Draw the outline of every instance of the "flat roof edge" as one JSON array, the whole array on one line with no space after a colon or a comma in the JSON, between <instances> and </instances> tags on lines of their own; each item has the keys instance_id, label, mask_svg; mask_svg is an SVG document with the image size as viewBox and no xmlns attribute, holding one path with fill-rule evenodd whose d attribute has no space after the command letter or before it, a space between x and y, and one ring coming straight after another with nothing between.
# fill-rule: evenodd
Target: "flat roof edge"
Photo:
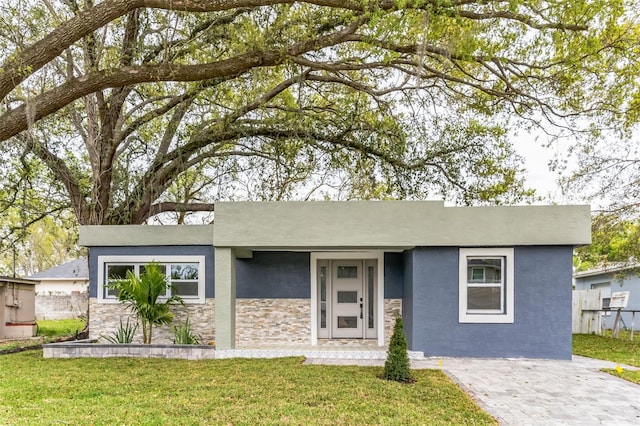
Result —
<instances>
[{"instance_id":1,"label":"flat roof edge","mask_svg":"<svg viewBox=\"0 0 640 426\"><path fill-rule=\"evenodd\" d=\"M174 245L213 245L214 235L214 225L85 225L80 227L79 245L88 247L97 246L151 246Z\"/></svg>"}]
</instances>

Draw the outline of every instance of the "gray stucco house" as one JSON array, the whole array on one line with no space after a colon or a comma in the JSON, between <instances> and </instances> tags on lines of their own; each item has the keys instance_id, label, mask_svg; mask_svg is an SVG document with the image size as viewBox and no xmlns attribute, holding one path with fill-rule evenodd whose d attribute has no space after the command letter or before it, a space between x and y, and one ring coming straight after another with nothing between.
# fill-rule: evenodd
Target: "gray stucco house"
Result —
<instances>
[{"instance_id":1,"label":"gray stucco house","mask_svg":"<svg viewBox=\"0 0 640 426\"><path fill-rule=\"evenodd\" d=\"M609 308L612 293L623 291L629 291L629 297L628 304L625 310L640 310L640 264L625 265L619 264L614 264L598 268L579 272L574 275L574 284L576 290L600 290L600 295L602 300L602 304L601 308ZM605 312L602 316L602 327L605 329L613 329L615 318L615 311L613 312ZM633 318L631 312L624 312L620 314L622 321L619 327L631 328ZM636 315L636 323L640 316Z\"/></svg>"},{"instance_id":2,"label":"gray stucco house","mask_svg":"<svg viewBox=\"0 0 640 426\"><path fill-rule=\"evenodd\" d=\"M361 201L357 202L254 202L217 203L213 226L83 226L80 231L80 243L89 247L90 287L90 332L92 338L111 332L126 313L104 284L130 270L139 273L141 266L152 260L161 263L186 304L177 308L178 323L188 314L195 330L219 349L354 346L384 347L389 341L395 316L402 313L409 348L429 356L514 357L569 359L571 355L571 319L572 247L590 243L590 210L588 206L445 207L440 201ZM158 339L169 339L166 331Z\"/></svg>"}]
</instances>

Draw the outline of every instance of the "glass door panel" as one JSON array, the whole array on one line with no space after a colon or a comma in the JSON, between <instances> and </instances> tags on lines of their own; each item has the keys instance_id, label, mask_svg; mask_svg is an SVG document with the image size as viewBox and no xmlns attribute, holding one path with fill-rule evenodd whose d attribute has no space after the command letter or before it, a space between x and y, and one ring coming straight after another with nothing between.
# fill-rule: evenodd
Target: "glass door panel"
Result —
<instances>
[{"instance_id":1,"label":"glass door panel","mask_svg":"<svg viewBox=\"0 0 640 426\"><path fill-rule=\"evenodd\" d=\"M363 338L363 326L364 322L363 315L364 304L363 297L363 262L360 260L346 260L342 261L332 261L332 293L333 297L332 310L332 338Z\"/></svg>"}]
</instances>

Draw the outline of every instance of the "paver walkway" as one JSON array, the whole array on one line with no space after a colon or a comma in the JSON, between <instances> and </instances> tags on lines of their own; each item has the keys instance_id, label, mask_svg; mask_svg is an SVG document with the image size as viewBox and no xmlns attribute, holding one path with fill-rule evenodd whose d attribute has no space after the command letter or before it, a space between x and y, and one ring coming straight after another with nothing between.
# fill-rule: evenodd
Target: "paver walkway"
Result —
<instances>
[{"instance_id":1,"label":"paver walkway","mask_svg":"<svg viewBox=\"0 0 640 426\"><path fill-rule=\"evenodd\" d=\"M495 417L502 425L640 425L640 386L599 371L600 368L615 368L615 363L574 356L573 361L533 360L525 359L472 359L444 358L440 367L438 358L412 361L413 368L430 368L441 369L471 395L483 409ZM336 360L335 364L383 365L384 361L372 361ZM326 363L330 360L307 360L311 363Z\"/></svg>"}]
</instances>

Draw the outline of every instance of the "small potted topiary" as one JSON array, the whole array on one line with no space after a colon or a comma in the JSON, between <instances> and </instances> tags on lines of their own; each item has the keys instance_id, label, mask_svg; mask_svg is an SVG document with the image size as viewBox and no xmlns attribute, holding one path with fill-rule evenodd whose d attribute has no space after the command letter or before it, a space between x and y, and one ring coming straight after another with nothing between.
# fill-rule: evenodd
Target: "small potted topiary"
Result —
<instances>
[{"instance_id":1,"label":"small potted topiary","mask_svg":"<svg viewBox=\"0 0 640 426\"><path fill-rule=\"evenodd\" d=\"M394 330L389 345L387 359L384 366L383 379L406 383L411 383L415 382L411 372L406 339L404 333L404 326L402 318L399 314L395 320Z\"/></svg>"}]
</instances>

